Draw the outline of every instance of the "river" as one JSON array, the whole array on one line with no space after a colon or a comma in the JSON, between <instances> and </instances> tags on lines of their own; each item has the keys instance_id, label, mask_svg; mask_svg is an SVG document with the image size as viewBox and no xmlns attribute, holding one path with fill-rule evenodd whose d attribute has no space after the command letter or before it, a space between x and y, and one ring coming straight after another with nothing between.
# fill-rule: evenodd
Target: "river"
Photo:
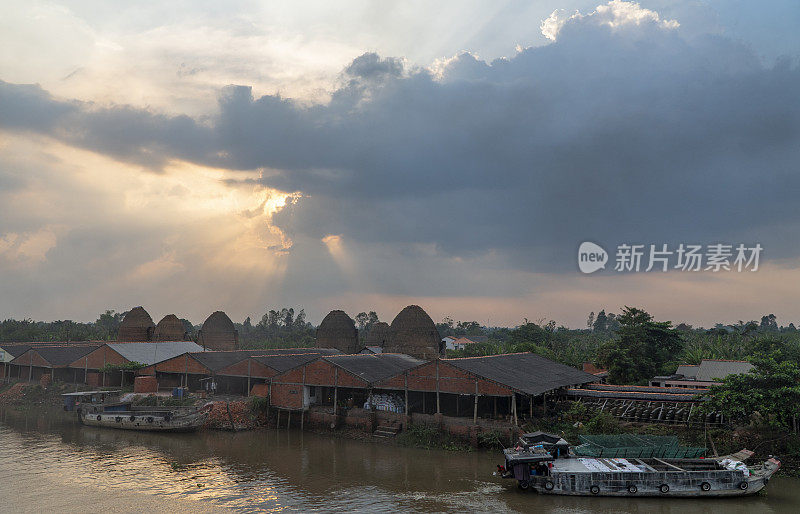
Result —
<instances>
[{"instance_id":1,"label":"river","mask_svg":"<svg viewBox=\"0 0 800 514\"><path fill-rule=\"evenodd\" d=\"M288 511L380 512L397 511L436 512L665 513L716 512L753 514L800 511L800 479L777 476L769 483L767 494L741 499L707 499L701 500L578 498L546 496L518 491L513 483L491 475L499 459L497 453L481 452L466 453L400 448L285 429L235 433L207 431L190 434L154 434L81 427L71 415L58 410L20 412L8 409L0 412L0 509L4 512L82 511L129 512L168 510L172 512L263 511Z\"/></svg>"}]
</instances>

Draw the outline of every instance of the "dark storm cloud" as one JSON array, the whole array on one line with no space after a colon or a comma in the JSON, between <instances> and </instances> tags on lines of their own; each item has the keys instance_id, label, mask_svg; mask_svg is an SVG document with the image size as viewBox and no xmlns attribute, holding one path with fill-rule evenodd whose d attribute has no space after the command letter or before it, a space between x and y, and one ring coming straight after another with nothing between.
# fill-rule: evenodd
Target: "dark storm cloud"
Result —
<instances>
[{"instance_id":1,"label":"dark storm cloud","mask_svg":"<svg viewBox=\"0 0 800 514\"><path fill-rule=\"evenodd\" d=\"M217 145L211 141L214 132L187 116L168 116L125 106L100 107L91 103L56 99L37 85L19 85L0 81L0 128L13 130L37 132L50 135L70 144L88 149L155 170L171 159L183 159L213 163L216 158L209 150Z\"/></svg>"},{"instance_id":2,"label":"dark storm cloud","mask_svg":"<svg viewBox=\"0 0 800 514\"><path fill-rule=\"evenodd\" d=\"M275 215L274 222L290 235L318 238L335 233L357 243L434 244L441 254L472 256L492 252L516 268L543 271L574 268L573 253L584 239L612 245L623 242L763 242L772 256L797 256L800 250L793 241L800 215L796 194L800 189L800 100L800 71L790 59L764 66L744 45L715 35L686 35L657 21L609 25L586 16L564 22L556 42L488 63L465 52L444 65L438 74L369 53L357 58L343 71L341 83L328 104L308 107L273 94L254 99L250 87L229 86L220 95L218 116L201 121L118 107L101 107L55 100L35 86L0 85L3 128L39 131L124 160L155 167L175 158L236 169L265 168L263 184L304 195Z\"/></svg>"}]
</instances>

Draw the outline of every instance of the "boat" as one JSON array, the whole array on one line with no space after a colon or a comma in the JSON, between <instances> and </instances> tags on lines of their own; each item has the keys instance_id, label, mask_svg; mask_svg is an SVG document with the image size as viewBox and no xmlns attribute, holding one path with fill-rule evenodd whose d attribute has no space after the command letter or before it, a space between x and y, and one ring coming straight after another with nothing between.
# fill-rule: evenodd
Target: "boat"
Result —
<instances>
[{"instance_id":1,"label":"boat","mask_svg":"<svg viewBox=\"0 0 800 514\"><path fill-rule=\"evenodd\" d=\"M89 391L63 394L65 410L76 410L78 420L82 425L117 429L160 432L189 432L194 431L202 427L208 418L210 411L209 403L201 408L191 407L163 407L135 406L130 402L121 402L116 397L119 391Z\"/></svg>"},{"instance_id":2,"label":"boat","mask_svg":"<svg viewBox=\"0 0 800 514\"><path fill-rule=\"evenodd\" d=\"M743 461L753 454L746 449L732 455L710 458L688 458L621 456L596 457L576 455L573 448L559 436L543 433L523 434L516 447L504 449L504 465L498 465L498 473L504 478L516 480L519 488L545 494L578 496L673 497L716 497L752 495L764 488L771 477L782 465L775 456L756 466L746 466ZM650 456L654 453L652 448L646 448Z\"/></svg>"}]
</instances>

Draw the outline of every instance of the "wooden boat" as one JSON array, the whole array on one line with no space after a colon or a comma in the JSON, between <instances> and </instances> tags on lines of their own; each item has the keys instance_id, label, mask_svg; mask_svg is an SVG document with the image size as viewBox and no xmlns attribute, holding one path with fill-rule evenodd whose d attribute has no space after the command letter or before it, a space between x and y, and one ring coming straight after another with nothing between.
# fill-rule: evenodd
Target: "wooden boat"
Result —
<instances>
[{"instance_id":1,"label":"wooden boat","mask_svg":"<svg viewBox=\"0 0 800 514\"><path fill-rule=\"evenodd\" d=\"M65 395L65 410L75 410L79 421L82 425L130 430L166 432L187 432L194 431L202 427L208 418L211 408L207 405L201 408L191 407L156 407L134 406L129 402L111 401L106 392L102 392L104 396L99 396L98 391L83 393L70 393ZM67 409L68 401L72 403L73 409ZM98 397L102 398L103 402L97 402ZM71 397L69 401L67 396Z\"/></svg>"},{"instance_id":2,"label":"wooden boat","mask_svg":"<svg viewBox=\"0 0 800 514\"><path fill-rule=\"evenodd\" d=\"M504 449L505 463L497 467L502 477L516 480L520 489L536 491L543 494L582 496L714 497L752 495L764 488L771 477L781 466L780 460L774 457L759 465L748 467L742 461L753 453L745 450L734 455L715 458L623 458L581 457L565 451L563 445L543 440L533 443L522 438L516 447Z\"/></svg>"}]
</instances>

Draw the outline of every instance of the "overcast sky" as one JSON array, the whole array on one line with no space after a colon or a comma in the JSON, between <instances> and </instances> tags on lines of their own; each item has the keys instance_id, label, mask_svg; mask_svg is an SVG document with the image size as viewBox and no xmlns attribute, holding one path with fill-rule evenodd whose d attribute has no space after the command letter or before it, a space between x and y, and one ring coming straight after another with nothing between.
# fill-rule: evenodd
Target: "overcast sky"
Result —
<instances>
[{"instance_id":1,"label":"overcast sky","mask_svg":"<svg viewBox=\"0 0 800 514\"><path fill-rule=\"evenodd\" d=\"M214 310L226 310L236 322L280 306L304 307L315 324L331 309L376 310L388 322L405 304L419 303L438 321L444 316L507 325L546 318L578 328L590 312L636 304L662 319L708 326L775 313L782 324L800 322L797 286L800 281L800 68L800 5L795 1L760 2L681 0L642 2L555 1L415 2L397 2L21 2L0 4L0 317L92 320L107 307L121 311L142 304L156 320L170 312L198 323ZM613 255L618 244L762 244L759 271L616 273L610 268L588 276L578 271L576 250L582 241L596 241Z\"/></svg>"}]
</instances>

